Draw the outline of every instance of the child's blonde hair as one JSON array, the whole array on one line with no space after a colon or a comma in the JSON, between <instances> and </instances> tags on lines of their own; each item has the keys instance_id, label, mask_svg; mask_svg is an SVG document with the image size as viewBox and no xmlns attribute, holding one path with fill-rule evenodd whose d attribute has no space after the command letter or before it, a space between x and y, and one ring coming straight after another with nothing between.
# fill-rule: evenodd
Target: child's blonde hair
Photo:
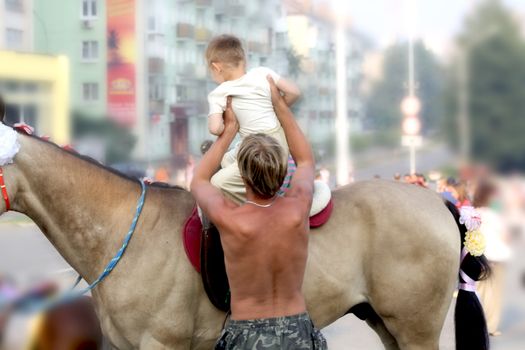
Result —
<instances>
[{"instance_id":1,"label":"child's blonde hair","mask_svg":"<svg viewBox=\"0 0 525 350\"><path fill-rule=\"evenodd\" d=\"M215 62L225 63L233 67L237 67L245 62L245 53L243 49L241 41L236 37L232 35L228 35L224 34L213 38L210 42L208 46L205 54L208 65Z\"/></svg>"},{"instance_id":2,"label":"child's blonde hair","mask_svg":"<svg viewBox=\"0 0 525 350\"><path fill-rule=\"evenodd\" d=\"M258 133L245 137L239 148L237 159L240 173L246 185L250 187L256 195L262 198L270 198L276 195L282 184L287 173L287 160L284 156L284 151L276 139L270 136Z\"/></svg>"}]
</instances>

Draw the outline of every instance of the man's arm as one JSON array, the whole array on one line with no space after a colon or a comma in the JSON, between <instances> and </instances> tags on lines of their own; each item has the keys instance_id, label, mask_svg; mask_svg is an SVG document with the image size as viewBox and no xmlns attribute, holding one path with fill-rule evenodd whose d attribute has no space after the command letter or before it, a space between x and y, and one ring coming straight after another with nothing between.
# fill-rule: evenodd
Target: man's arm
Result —
<instances>
[{"instance_id":1,"label":"man's arm","mask_svg":"<svg viewBox=\"0 0 525 350\"><path fill-rule=\"evenodd\" d=\"M195 172L193 179L190 186L191 191L199 206L205 214L212 222L216 222L221 218L223 209L235 207L234 203L224 197L220 190L213 186L210 181L216 170L220 165L221 160L234 138L239 128L236 118L231 107L231 97L228 97L226 109L224 113L224 130L203 157Z\"/></svg>"},{"instance_id":2,"label":"man's arm","mask_svg":"<svg viewBox=\"0 0 525 350\"><path fill-rule=\"evenodd\" d=\"M296 121L292 113L288 107L278 88L274 82L271 76L268 76L272 97L272 101L277 116L284 130L290 152L298 168L292 177L290 190L286 194L287 197L299 197L304 200L305 204L308 204L308 210L310 209L313 193L314 169L315 163L311 147Z\"/></svg>"}]
</instances>

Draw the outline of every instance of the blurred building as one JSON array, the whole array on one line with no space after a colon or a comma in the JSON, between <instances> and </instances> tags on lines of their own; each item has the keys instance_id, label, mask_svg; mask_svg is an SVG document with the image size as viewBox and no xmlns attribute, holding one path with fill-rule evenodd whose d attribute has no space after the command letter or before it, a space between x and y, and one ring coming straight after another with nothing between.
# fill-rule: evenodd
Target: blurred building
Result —
<instances>
[{"instance_id":1,"label":"blurred building","mask_svg":"<svg viewBox=\"0 0 525 350\"><path fill-rule=\"evenodd\" d=\"M296 79L303 93L303 97L297 109L296 114L314 147L322 154L333 143L336 111L336 92L335 21L336 15L333 8L333 2L324 0L284 0L283 5L283 13L285 17L285 22L277 27L276 40L276 52L282 57L280 61L288 61L288 75ZM357 33L352 30L350 19L346 18L347 51L346 55L347 77L348 118L351 132L358 132L362 131L363 108L361 101L359 88L362 78L365 40Z\"/></svg>"},{"instance_id":2,"label":"blurred building","mask_svg":"<svg viewBox=\"0 0 525 350\"><path fill-rule=\"evenodd\" d=\"M24 122L34 127L37 134L50 136L55 143L62 144L68 144L70 140L69 125L69 104L68 100L69 92L69 82L68 59L63 56L38 55L26 53L0 50L0 93L6 101L6 122L12 124L19 122Z\"/></svg>"},{"instance_id":3,"label":"blurred building","mask_svg":"<svg viewBox=\"0 0 525 350\"><path fill-rule=\"evenodd\" d=\"M77 110L96 116L101 117L106 114L106 86L105 82L106 52L105 38L106 26L104 6L99 5L105 1L76 0L72 1L50 0L33 0L34 4L34 48L37 53L64 55L69 58L71 71L70 105L73 110Z\"/></svg>"},{"instance_id":4,"label":"blurred building","mask_svg":"<svg viewBox=\"0 0 525 350\"><path fill-rule=\"evenodd\" d=\"M19 122L24 122L34 127L37 133L50 136L54 141L60 144L69 143L69 118L68 101L69 85L68 62L67 58L62 56L38 55L30 53L33 49L33 29L34 21L32 0L5 0L0 3L0 92L6 103L6 123L13 124Z\"/></svg>"},{"instance_id":5,"label":"blurred building","mask_svg":"<svg viewBox=\"0 0 525 350\"><path fill-rule=\"evenodd\" d=\"M0 48L10 50L30 52L33 46L33 0L5 0L0 2Z\"/></svg>"},{"instance_id":6,"label":"blurred building","mask_svg":"<svg viewBox=\"0 0 525 350\"><path fill-rule=\"evenodd\" d=\"M332 143L335 112L335 77L334 18L327 1L317 0L267 0L74 0L65 2L60 0L33 0L35 4L34 34L36 52L67 55L71 63L71 87L70 102L72 109L98 117L109 116L134 131L138 137L135 159L156 163L170 160L175 167L184 167L189 154L199 154L200 142L213 137L207 132L207 94L216 86L210 80L204 55L207 44L214 34L231 33L242 39L247 55L248 67L267 66L297 82L303 91L304 97L295 110L303 127L314 144L321 145ZM359 129L360 107L354 83L360 78L362 56L359 39L348 27L349 42L348 54L349 118L354 122L353 130Z\"/></svg>"}]
</instances>

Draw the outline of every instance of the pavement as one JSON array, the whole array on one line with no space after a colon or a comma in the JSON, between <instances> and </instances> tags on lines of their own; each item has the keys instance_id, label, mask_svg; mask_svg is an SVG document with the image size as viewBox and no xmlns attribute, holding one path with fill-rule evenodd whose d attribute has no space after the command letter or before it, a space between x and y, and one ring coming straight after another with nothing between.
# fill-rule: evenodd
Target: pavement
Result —
<instances>
[{"instance_id":1,"label":"pavement","mask_svg":"<svg viewBox=\"0 0 525 350\"><path fill-rule=\"evenodd\" d=\"M75 275L68 265L54 249L37 227L27 219L17 214L8 213L0 218L0 273L8 273L22 285L29 285L42 280L55 280L64 288L74 282ZM491 339L493 350L525 350L525 290L522 283L522 277L525 272L525 254L515 254L515 258L508 264L506 282L504 308L501 326L502 335ZM361 349L371 350L383 349L378 337L366 324L352 315L348 315L323 330L329 344L329 348L334 350ZM454 345L453 307L451 307L441 338L440 350L454 350ZM9 330L19 335L14 337L14 342L22 342L23 329L27 326L27 320L18 318L11 326ZM515 243L515 252L525 251L525 239ZM9 349L15 350L22 349L21 345L13 344L13 339Z\"/></svg>"}]
</instances>

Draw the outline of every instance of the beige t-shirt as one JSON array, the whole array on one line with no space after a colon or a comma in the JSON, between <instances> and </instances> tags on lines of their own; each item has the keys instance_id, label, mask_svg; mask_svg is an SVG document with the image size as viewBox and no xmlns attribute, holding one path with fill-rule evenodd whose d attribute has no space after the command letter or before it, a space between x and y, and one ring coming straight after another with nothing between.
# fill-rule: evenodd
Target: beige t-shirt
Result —
<instances>
[{"instance_id":1,"label":"beige t-shirt","mask_svg":"<svg viewBox=\"0 0 525 350\"><path fill-rule=\"evenodd\" d=\"M270 88L266 76L271 75L275 82L279 80L280 76L271 69L264 67L260 67L249 70L245 75L238 79L222 83L208 95L209 109L209 115L216 114L222 114L225 109L227 96L233 96L232 106L239 123L239 132L241 136L269 131L276 128L279 124L272 105Z\"/></svg>"}]
</instances>

